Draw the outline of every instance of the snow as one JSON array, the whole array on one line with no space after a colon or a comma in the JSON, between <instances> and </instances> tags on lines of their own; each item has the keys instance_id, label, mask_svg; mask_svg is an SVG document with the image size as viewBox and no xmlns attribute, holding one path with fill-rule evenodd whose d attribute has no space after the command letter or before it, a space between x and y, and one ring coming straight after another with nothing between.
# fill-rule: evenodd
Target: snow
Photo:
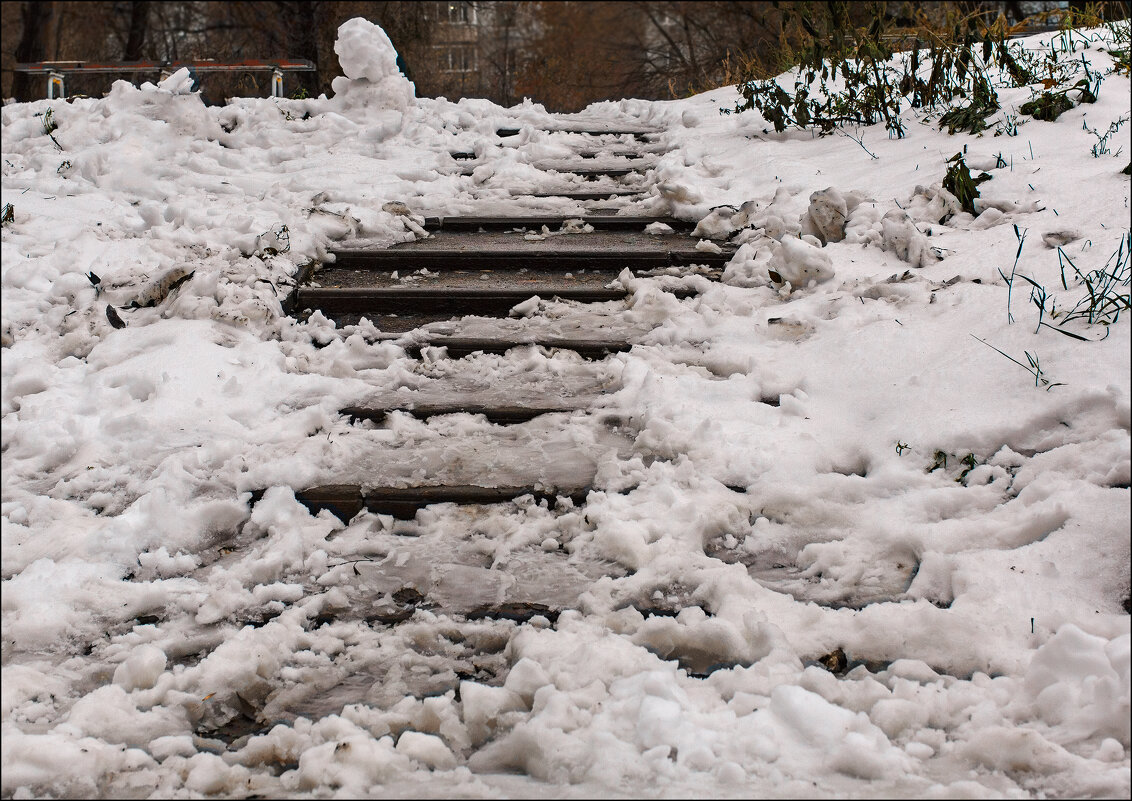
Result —
<instances>
[{"instance_id":1,"label":"snow","mask_svg":"<svg viewBox=\"0 0 1132 801\"><path fill-rule=\"evenodd\" d=\"M332 83L337 108L347 112L359 106L405 111L415 96L415 87L398 69L396 52L389 38L379 26L362 18L354 18L343 23L339 28L334 47L344 74L334 79ZM386 138L399 130L399 118L394 115L385 115L385 127L379 132L365 131L364 137L378 140Z\"/></svg>"},{"instance_id":2,"label":"snow","mask_svg":"<svg viewBox=\"0 0 1132 801\"><path fill-rule=\"evenodd\" d=\"M642 344L597 364L529 347L452 362L432 348L419 363L367 324L339 328L320 314L298 323L280 305L303 265L342 244L379 247L422 237L422 215L585 214L575 200L513 197L568 182L533 165L570 156L585 137L537 130L550 116L538 104L416 98L382 29L358 18L342 25L336 46L344 71L329 99L242 99L206 108L185 73L139 89L119 81L105 98L11 104L3 107L3 200L15 213L2 230L2 793L15 797L96 796L869 796L934 797L1129 796L1132 635L1129 630L1130 324L1041 319L1088 341L1042 327L1023 274L1066 310L1088 294L1065 260L1087 275L1128 250L1128 124L1113 137L1122 154L1093 156L1090 132L1129 115L1129 77L1114 71L1102 30L1077 35L1077 55L1105 75L1098 99L1048 123L1021 117L1017 136L950 136L909 109L903 140L874 125L844 137L772 132L756 112L719 116L738 96L731 87L672 102L608 101L567 119L662 128L642 199L622 201L626 215L672 215L697 223L693 248L741 245L718 283L699 275L617 276L630 301L584 309L540 298L517 305L510 320L445 323L435 331L533 330L633 335ZM476 511L438 504L406 522L364 512L348 523L298 504L293 489L329 483L473 482L591 484L584 506L517 501ZM482 400L585 397L601 414L562 413L503 429L474 414L353 426L338 410L374 398L442 399L452 390ZM954 153L991 175L971 216L940 183ZM518 596L564 611L514 620L470 617L475 607ZM373 611L396 610L405 586L429 598L397 625L365 620ZM1002 89L1003 116L1030 97L1027 89ZM467 177L449 152L475 151L480 165ZM1022 41L1035 52L1065 39L1055 32ZM577 223L538 236L589 234ZM501 143L493 133L503 123L521 130ZM662 288L697 289L683 301Z\"/></svg>"},{"instance_id":3,"label":"snow","mask_svg":"<svg viewBox=\"0 0 1132 801\"><path fill-rule=\"evenodd\" d=\"M834 275L831 257L821 249L820 244L812 238L802 238L784 237L772 253L769 264L784 282L799 287L806 287L832 279Z\"/></svg>"}]
</instances>

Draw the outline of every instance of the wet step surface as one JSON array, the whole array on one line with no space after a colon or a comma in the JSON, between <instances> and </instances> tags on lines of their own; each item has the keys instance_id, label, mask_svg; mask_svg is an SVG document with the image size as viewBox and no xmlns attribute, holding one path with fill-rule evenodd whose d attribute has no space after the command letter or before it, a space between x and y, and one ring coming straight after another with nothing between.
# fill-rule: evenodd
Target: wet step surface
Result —
<instances>
[{"instance_id":1,"label":"wet step surface","mask_svg":"<svg viewBox=\"0 0 1132 801\"><path fill-rule=\"evenodd\" d=\"M441 269L554 269L560 273L586 269L651 269L675 265L725 266L735 252L734 246L728 246L719 253L695 248L698 240L679 234L651 234L641 230L596 230L589 232L561 231L567 217L544 223L538 229L518 230L469 231L457 220L448 219L448 229L442 228L427 239L380 249L342 247L334 251L334 268L354 268L379 267L392 270Z\"/></svg>"},{"instance_id":2,"label":"wet step surface","mask_svg":"<svg viewBox=\"0 0 1132 801\"><path fill-rule=\"evenodd\" d=\"M526 287L448 286L421 287L416 286L304 288L297 294L297 308L317 309L332 317L340 313L371 313L375 315L417 311L423 306L430 312L449 314L489 314L506 315L512 309L534 296L586 303L598 303L622 300L627 296L624 290L603 288L600 284L589 287L566 286L534 282Z\"/></svg>"},{"instance_id":3,"label":"wet step surface","mask_svg":"<svg viewBox=\"0 0 1132 801\"><path fill-rule=\"evenodd\" d=\"M579 412L578 400L562 405L509 405L501 403L484 403L448 401L432 403L357 405L343 408L340 412L355 419L368 419L377 422L384 421L390 414L399 413L407 414L420 419L456 414L481 415L491 423L506 424L525 422L547 414L564 413L571 414Z\"/></svg>"},{"instance_id":4,"label":"wet step surface","mask_svg":"<svg viewBox=\"0 0 1132 801\"><path fill-rule=\"evenodd\" d=\"M375 330L364 329L363 337L368 341L391 340L416 346L443 337L466 337L520 344L558 340L591 341L609 341L614 332L619 339L632 340L644 335L652 327L628 322L623 315L625 303L622 299L609 303L593 303L581 304L540 296L532 296L522 303L523 308L537 305L544 314L534 314L529 317L502 317L511 310L491 314L478 312L452 312L434 309L412 309L400 312L380 313L370 310L328 313L323 310L318 310L341 326L360 324L363 319L375 326ZM309 307L295 312L301 316L313 312Z\"/></svg>"},{"instance_id":5,"label":"wet step surface","mask_svg":"<svg viewBox=\"0 0 1132 801\"><path fill-rule=\"evenodd\" d=\"M543 226L556 230L560 229L565 218L580 220L581 225L589 225L599 230L644 231L647 226L659 223L681 232L689 232L695 227L693 223L669 217L646 217L611 214L592 214L573 218L549 215L539 216L514 216L510 217L488 216L477 217L471 216L426 217L424 228L430 231L470 231L474 232L522 229L528 231L540 232Z\"/></svg>"},{"instance_id":6,"label":"wet step surface","mask_svg":"<svg viewBox=\"0 0 1132 801\"><path fill-rule=\"evenodd\" d=\"M603 288L616 279L618 273L612 268L547 269L514 266L508 269L509 264L531 264L519 258L525 255L504 252L501 267L478 267L473 264L470 268L416 267L410 270L399 267L400 255L394 258L392 268L380 259L370 260L366 254L356 258L345 258L318 271L312 278L309 286L315 288L349 288L467 290L477 289L487 291L509 289L524 290L535 287L556 287L562 290ZM668 261L661 255L657 262L666 266ZM415 254L407 259L417 265ZM479 261L477 253L476 258L467 261Z\"/></svg>"},{"instance_id":7,"label":"wet step surface","mask_svg":"<svg viewBox=\"0 0 1132 801\"><path fill-rule=\"evenodd\" d=\"M613 158L639 158L647 154L663 153L664 149L653 146L642 145L636 148L626 148L610 147L602 150L590 149L581 149L575 152L575 156L580 159ZM452 151L448 154L455 160L473 160L481 158L473 151Z\"/></svg>"},{"instance_id":8,"label":"wet step surface","mask_svg":"<svg viewBox=\"0 0 1132 801\"><path fill-rule=\"evenodd\" d=\"M538 501L556 503L561 496L578 505L583 504L589 487L545 487L541 485L513 486L445 485L420 485L409 487L381 487L365 488L359 485L333 485L311 488L296 493L296 498L314 513L325 508L347 523L363 509L378 514L387 514L400 519L412 519L418 510L437 504L451 503L465 505L477 505L505 503L527 495Z\"/></svg>"},{"instance_id":9,"label":"wet step surface","mask_svg":"<svg viewBox=\"0 0 1132 801\"><path fill-rule=\"evenodd\" d=\"M515 193L512 197L555 198L563 198L581 201L605 201L620 197L636 197L644 194L644 189L634 189L622 188L582 190L574 186L559 189L542 191L525 194Z\"/></svg>"},{"instance_id":10,"label":"wet step surface","mask_svg":"<svg viewBox=\"0 0 1132 801\"><path fill-rule=\"evenodd\" d=\"M616 137L632 137L637 140L646 142L658 136L663 131L652 126L624 124L616 125L601 121L557 121L548 125L531 126L549 132L579 134L597 138ZM522 122L514 125L504 125L496 128L496 135L505 138L518 135L522 130Z\"/></svg>"},{"instance_id":11,"label":"wet step surface","mask_svg":"<svg viewBox=\"0 0 1132 801\"><path fill-rule=\"evenodd\" d=\"M633 432L620 426L620 419L568 410L536 416L524 422L493 423L483 417L457 413L420 420L399 412L385 415L380 422L357 418L347 427L339 426L337 435L310 446L318 467L305 482L293 488L299 500L314 502L318 498L304 494L320 487L352 486L401 510L421 496L418 508L434 503L491 503L505 501L533 491L544 497L575 497L589 489L602 462L623 458L631 451ZM490 494L477 497L462 490L449 500L442 497L443 487L480 487ZM268 465L250 478L273 476L273 468ZM340 410L344 422L351 420L353 408ZM374 507L370 511L394 514L393 509Z\"/></svg>"},{"instance_id":12,"label":"wet step surface","mask_svg":"<svg viewBox=\"0 0 1132 801\"><path fill-rule=\"evenodd\" d=\"M621 157L615 158L594 153L590 158L569 158L547 159L532 162L532 166L543 171L574 172L579 169L600 173L606 171L620 171L625 170L642 172L656 167L657 159L629 157Z\"/></svg>"},{"instance_id":13,"label":"wet step surface","mask_svg":"<svg viewBox=\"0 0 1132 801\"><path fill-rule=\"evenodd\" d=\"M567 366L553 374L534 374L521 370L512 372L498 371L488 374L463 370L458 362L440 362L429 365L426 372L412 375L412 383L395 390L381 390L359 399L350 409L384 410L460 406L482 409L516 407L591 410L601 408L621 385L616 371L604 365L579 365Z\"/></svg>"},{"instance_id":14,"label":"wet step surface","mask_svg":"<svg viewBox=\"0 0 1132 801\"><path fill-rule=\"evenodd\" d=\"M530 221L507 228L507 221L492 217L490 230L480 225L484 218L434 220L435 232L429 238L384 249L344 248L333 252L334 261L316 270L288 301L297 312L316 309L343 324L355 323L365 316L385 331L402 331L460 314L505 317L533 298L590 304L624 301L628 294L617 278L625 268L637 274L704 275L716 279L735 250L728 248L719 253L696 249L696 240L682 233L649 234L637 217L629 227L606 227L588 232L562 218L535 218L543 223L536 228ZM671 289L679 298L693 294L695 290L678 286Z\"/></svg>"},{"instance_id":15,"label":"wet step surface","mask_svg":"<svg viewBox=\"0 0 1132 801\"><path fill-rule=\"evenodd\" d=\"M584 359L601 359L612 354L628 351L632 348L632 342L622 339L570 339L561 337L525 335L521 338L502 337L432 336L425 342L407 346L409 353L420 354L423 347L444 348L448 358L459 358L476 354L505 354L517 348L536 347L546 351L562 350L572 352Z\"/></svg>"},{"instance_id":16,"label":"wet step surface","mask_svg":"<svg viewBox=\"0 0 1132 801\"><path fill-rule=\"evenodd\" d=\"M546 172L570 174L595 179L602 177L616 178L636 174L640 174L655 167L655 162L621 163L599 164L592 161L563 162L537 163L531 165L535 168ZM476 167L470 166L461 171L461 175L473 175Z\"/></svg>"}]
</instances>

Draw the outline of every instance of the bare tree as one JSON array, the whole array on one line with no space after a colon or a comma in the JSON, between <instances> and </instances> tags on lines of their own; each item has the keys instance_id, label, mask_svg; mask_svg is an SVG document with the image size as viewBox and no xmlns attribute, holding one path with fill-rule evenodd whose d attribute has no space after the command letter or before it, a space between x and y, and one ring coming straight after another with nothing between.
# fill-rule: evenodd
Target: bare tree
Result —
<instances>
[{"instance_id":1,"label":"bare tree","mask_svg":"<svg viewBox=\"0 0 1132 801\"><path fill-rule=\"evenodd\" d=\"M130 11L128 31L122 58L127 61L137 61L142 59L144 43L148 33L149 3L145 0L135 0L129 3Z\"/></svg>"},{"instance_id":2,"label":"bare tree","mask_svg":"<svg viewBox=\"0 0 1132 801\"><path fill-rule=\"evenodd\" d=\"M633 2L628 4L641 19L641 25L622 27L617 47L630 55L630 77L625 89L645 97L658 97L680 95L715 86L728 78L726 66L730 59L741 59L773 42L779 32L781 14L774 3L736 0L705 0L701 2L677 1L667 2Z\"/></svg>"},{"instance_id":3,"label":"bare tree","mask_svg":"<svg viewBox=\"0 0 1132 801\"><path fill-rule=\"evenodd\" d=\"M516 100L515 87L521 63L528 56L535 23L535 3L499 0L489 3L477 3L484 29L482 37L483 65L480 76L479 89L482 95L504 105L512 105Z\"/></svg>"},{"instance_id":4,"label":"bare tree","mask_svg":"<svg viewBox=\"0 0 1132 801\"><path fill-rule=\"evenodd\" d=\"M516 94L536 100L555 110L568 111L578 110L594 100L613 97L626 82L628 66L610 33L639 22L633 15L626 13L630 3L608 2L535 2L534 27L529 54L521 66L515 88Z\"/></svg>"},{"instance_id":5,"label":"bare tree","mask_svg":"<svg viewBox=\"0 0 1132 801\"><path fill-rule=\"evenodd\" d=\"M15 51L15 62L22 63L42 61L47 59L49 33L54 12L53 3L26 0L21 4L21 17L22 33ZM42 98L42 80L26 73L14 73L11 95L18 101L29 101Z\"/></svg>"}]
</instances>

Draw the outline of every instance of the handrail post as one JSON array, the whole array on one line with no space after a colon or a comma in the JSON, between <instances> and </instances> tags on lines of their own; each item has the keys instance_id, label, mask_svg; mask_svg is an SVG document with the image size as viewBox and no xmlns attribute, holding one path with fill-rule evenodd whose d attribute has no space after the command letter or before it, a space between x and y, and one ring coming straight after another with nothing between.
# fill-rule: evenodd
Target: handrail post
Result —
<instances>
[{"instance_id":1,"label":"handrail post","mask_svg":"<svg viewBox=\"0 0 1132 801\"><path fill-rule=\"evenodd\" d=\"M47 99L56 99L55 89L58 88L58 99L65 99L65 86L63 73L52 70L48 72Z\"/></svg>"}]
</instances>

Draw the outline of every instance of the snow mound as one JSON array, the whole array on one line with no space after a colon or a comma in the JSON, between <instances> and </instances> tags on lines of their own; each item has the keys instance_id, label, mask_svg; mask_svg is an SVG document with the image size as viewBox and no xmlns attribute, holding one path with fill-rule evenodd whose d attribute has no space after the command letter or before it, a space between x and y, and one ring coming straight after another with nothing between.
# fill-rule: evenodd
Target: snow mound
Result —
<instances>
[{"instance_id":1,"label":"snow mound","mask_svg":"<svg viewBox=\"0 0 1132 801\"><path fill-rule=\"evenodd\" d=\"M850 209L845 198L834 186L824 190L815 192L810 195L810 205L800 221L803 232L814 236L824 244L831 242L841 242L845 237L845 229Z\"/></svg>"},{"instance_id":2,"label":"snow mound","mask_svg":"<svg viewBox=\"0 0 1132 801\"><path fill-rule=\"evenodd\" d=\"M931 248L924 234L920 231L907 213L899 209L893 209L885 214L882 220L882 247L886 250L894 253L897 257L915 267L923 267L938 261L939 257Z\"/></svg>"},{"instance_id":3,"label":"snow mound","mask_svg":"<svg viewBox=\"0 0 1132 801\"><path fill-rule=\"evenodd\" d=\"M726 239L734 230L732 219L737 214L737 210L729 206L724 206L713 210L709 214L699 221L691 236L712 239Z\"/></svg>"},{"instance_id":4,"label":"snow mound","mask_svg":"<svg viewBox=\"0 0 1132 801\"><path fill-rule=\"evenodd\" d=\"M1052 726L1057 726L1065 742L1075 742L1098 736L1116 738L1126 749L1130 744L1130 636L1126 634L1111 640L1089 634L1072 624L1065 624L1036 652L1025 677L1025 688L1039 716Z\"/></svg>"},{"instance_id":5,"label":"snow mound","mask_svg":"<svg viewBox=\"0 0 1132 801\"><path fill-rule=\"evenodd\" d=\"M381 27L362 18L352 18L339 27L334 47L345 75L334 79L332 86L336 99L340 97L348 108L357 105L405 111L415 98L415 87L397 68L397 54L390 39Z\"/></svg>"},{"instance_id":6,"label":"snow mound","mask_svg":"<svg viewBox=\"0 0 1132 801\"><path fill-rule=\"evenodd\" d=\"M796 288L809 286L811 282L819 283L832 279L834 275L831 258L819 247L803 240L790 237L784 237L772 256L770 262L770 268L779 274L783 282L789 283Z\"/></svg>"},{"instance_id":7,"label":"snow mound","mask_svg":"<svg viewBox=\"0 0 1132 801\"><path fill-rule=\"evenodd\" d=\"M397 55L390 39L381 27L363 18L352 18L339 27L334 49L339 58L345 77L351 80L363 79L375 82L400 73L396 63Z\"/></svg>"}]
</instances>

